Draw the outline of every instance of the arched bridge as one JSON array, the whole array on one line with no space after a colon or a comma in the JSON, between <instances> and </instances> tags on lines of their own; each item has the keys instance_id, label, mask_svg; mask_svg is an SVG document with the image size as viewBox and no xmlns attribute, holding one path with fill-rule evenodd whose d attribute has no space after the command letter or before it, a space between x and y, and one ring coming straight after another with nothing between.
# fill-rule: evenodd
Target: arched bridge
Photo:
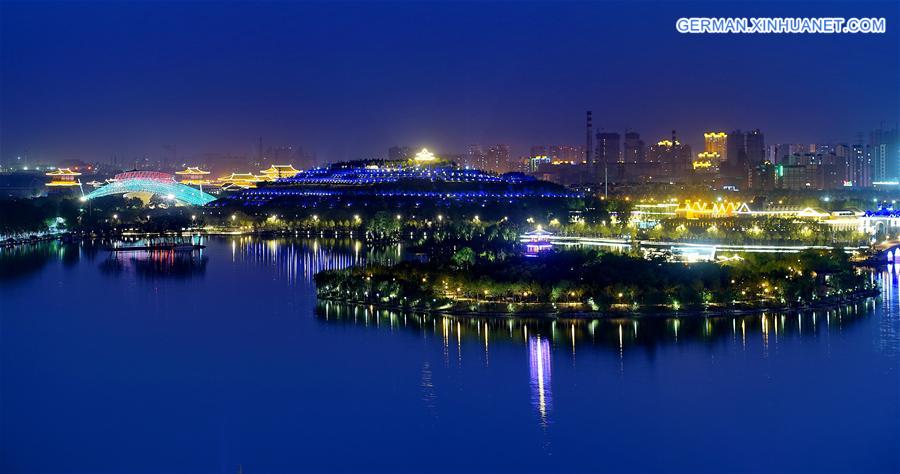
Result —
<instances>
[{"instance_id":1,"label":"arched bridge","mask_svg":"<svg viewBox=\"0 0 900 474\"><path fill-rule=\"evenodd\" d=\"M150 193L162 196L186 205L204 205L216 199L215 197L200 190L177 182L172 174L149 171L131 171L116 175L110 182L86 195L83 199L87 200L115 194L138 193Z\"/></svg>"}]
</instances>

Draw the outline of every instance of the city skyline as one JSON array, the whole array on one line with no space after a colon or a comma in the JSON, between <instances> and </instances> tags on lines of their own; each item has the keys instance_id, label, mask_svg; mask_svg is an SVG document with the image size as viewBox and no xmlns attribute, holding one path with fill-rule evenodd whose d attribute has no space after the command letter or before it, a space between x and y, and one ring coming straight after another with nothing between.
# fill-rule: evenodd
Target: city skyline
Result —
<instances>
[{"instance_id":1,"label":"city skyline","mask_svg":"<svg viewBox=\"0 0 900 474\"><path fill-rule=\"evenodd\" d=\"M470 144L508 144L514 157L541 143L581 144L584 110L594 110L594 131L637 131L648 144L669 136L673 128L694 150L702 150L702 133L708 130L763 129L770 143L853 143L857 134L897 124L900 43L894 28L881 35L685 36L675 32L674 19L695 11L718 13L723 7L704 2L673 2L646 8L615 2L563 6L487 4L475 10L463 6L414 4L286 5L275 8L232 4L208 12L196 4L161 10L150 4L70 4L47 10L27 4L3 3L0 24L2 67L0 159L26 154L36 159L127 160L166 153L165 146L177 146L179 157L211 153L252 155L261 136L272 146L298 145L329 162L369 157L396 145L422 146L462 154ZM900 16L891 3L828 4L803 2L768 6L767 15L823 15L885 16L889 26ZM729 4L729 16L756 14L752 5Z\"/></svg>"}]
</instances>

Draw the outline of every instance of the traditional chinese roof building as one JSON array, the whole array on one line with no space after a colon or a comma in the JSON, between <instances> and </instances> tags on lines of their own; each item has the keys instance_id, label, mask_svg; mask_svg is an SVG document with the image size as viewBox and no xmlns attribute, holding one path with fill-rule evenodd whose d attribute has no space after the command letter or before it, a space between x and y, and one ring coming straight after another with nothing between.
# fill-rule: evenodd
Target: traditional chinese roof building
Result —
<instances>
[{"instance_id":1,"label":"traditional chinese roof building","mask_svg":"<svg viewBox=\"0 0 900 474\"><path fill-rule=\"evenodd\" d=\"M266 181L273 181L284 178L292 178L298 174L301 171L296 169L290 164L286 165L273 165L269 168L265 170L261 170L262 175Z\"/></svg>"},{"instance_id":2,"label":"traditional chinese roof building","mask_svg":"<svg viewBox=\"0 0 900 474\"><path fill-rule=\"evenodd\" d=\"M231 175L219 178L218 182L224 190L255 188L259 182L266 180L265 176L257 176L250 173L232 173Z\"/></svg>"},{"instance_id":3,"label":"traditional chinese roof building","mask_svg":"<svg viewBox=\"0 0 900 474\"><path fill-rule=\"evenodd\" d=\"M47 186L58 187L79 186L81 183L79 178L76 178L82 174L67 168L61 168L44 174L52 179L47 184Z\"/></svg>"},{"instance_id":4,"label":"traditional chinese roof building","mask_svg":"<svg viewBox=\"0 0 900 474\"><path fill-rule=\"evenodd\" d=\"M208 185L212 182L206 177L211 173L208 171L202 170L197 167L187 167L185 170L174 172L179 178L180 183L190 185Z\"/></svg>"}]
</instances>

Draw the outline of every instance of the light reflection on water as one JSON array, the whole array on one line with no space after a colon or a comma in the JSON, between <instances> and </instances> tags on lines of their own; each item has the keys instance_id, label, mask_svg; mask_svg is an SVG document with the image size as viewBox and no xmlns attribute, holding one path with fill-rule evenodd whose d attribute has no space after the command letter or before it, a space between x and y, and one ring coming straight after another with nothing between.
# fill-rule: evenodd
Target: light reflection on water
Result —
<instances>
[{"instance_id":1,"label":"light reflection on water","mask_svg":"<svg viewBox=\"0 0 900 474\"><path fill-rule=\"evenodd\" d=\"M627 371L629 355L633 352L655 353L662 348L683 345L727 346L765 359L780 344L788 340L828 337L831 332L840 332L843 327L874 316L875 301L870 299L837 308L790 313L763 313L738 316L704 317L659 317L584 319L538 319L511 317L462 317L416 313L403 313L391 310L329 302L318 302L317 319L324 323L393 331L398 328L410 333L432 334L441 344L445 367L454 358L458 367L462 365L464 346L463 341L478 341L481 364L489 366L491 344L522 346L527 355L529 377L527 384L540 427L550 426L553 407L553 391L552 372L553 360L568 359L569 363L575 364L577 351L594 350L616 358L622 375ZM896 347L897 321L895 316L882 319L884 345Z\"/></svg>"},{"instance_id":2,"label":"light reflection on water","mask_svg":"<svg viewBox=\"0 0 900 474\"><path fill-rule=\"evenodd\" d=\"M21 374L4 388L7 418L30 409L66 414L58 404L39 405L30 393L51 393L58 379L75 385L65 395L83 390L114 391L123 401L135 397L152 408L164 379L179 393L199 392L197 403L181 395L153 414L164 421L172 407L185 406L176 424L198 410L208 420L248 414L237 428L222 428L234 451L259 432L260 445L242 452L241 462L261 447L284 440L296 445L294 438L309 419L334 424L333 436L359 428L358 419L397 424L396 436L407 436L413 426L433 437L410 441L423 456L432 456L431 447L465 439L442 435L448 429L470 430L467 420L484 426L479 433L465 433L480 443L498 443L499 451L530 450L528 428L539 433L542 451L555 462L533 470L574 470L595 464L570 464L589 438L601 438L607 454L634 457L644 439L667 440L655 449L692 450L692 437L715 442L714 431L742 446L766 436L810 447L819 430L835 440L857 425L875 433L865 447L887 445L897 434L878 422L896 412L895 388L883 382L897 366L900 303L897 296L900 267L889 266L870 273L883 289L881 297L834 309L715 317L658 317L578 319L479 318L400 312L322 302L314 306L311 283L315 272L374 262L391 263L410 256L396 246L371 251L357 241L325 239L266 239L246 237L209 238L209 248L198 254L111 256L98 245L48 243L0 251L0 275L15 284L22 309L43 292L47 281L27 278L58 262L52 282L64 282L69 306L90 308L91 314L75 312L58 319L45 315L16 318L14 312L5 313L5 380ZM27 347L68 347L69 357L100 379L79 384L59 377L72 368L45 349L35 361L21 357ZM137 381L119 375L107 354L115 352L153 374ZM303 461L335 462L322 454L336 447L310 439ZM675 417L681 407L728 414L742 429L718 423L719 415ZM126 296L144 296L149 286L162 288L158 301L134 310ZM94 285L118 289L100 305L80 297ZM775 452L778 462L756 461L759 472L797 462L788 452ZM42 423L80 435L83 425L61 418ZM201 438L215 439L220 430L204 431L205 422L182 422ZM129 417L134 426L154 421L133 412L130 402L115 414ZM820 454L838 462L860 462L849 449ZM104 416L105 405L89 392L81 405ZM385 451L389 442L370 436L370 457ZM494 391L503 395L490 409L471 414ZM633 469L647 471L661 466L637 455ZM34 426L33 417L21 415L7 422L12 427ZM232 298L222 298L220 285L237 285ZM216 400L228 416L215 409L204 411L208 400ZM521 451L520 459L541 463L539 455ZM622 461L605 457L619 471L630 470ZM362 397L340 397L345 384ZM43 378L32 378L32 367L46 367ZM127 285L121 276L138 275L138 285ZM27 432L25 440L36 446L42 437ZM30 331L63 324L63 332ZM725 468L730 459L716 459L713 466ZM380 410L393 414L383 419L370 414ZM490 468L506 465L498 454ZM100 347L95 359L85 348ZM732 413L731 398L743 406ZM264 317L281 310L284 318ZM660 408L671 400L676 410ZM511 425L492 431L493 423ZM717 452L737 453L720 445ZM757 394L769 397L755 405ZM350 410L354 416L332 417ZM702 383L698 391L684 386ZM270 291L274 298L258 298ZM38 452L22 458L38 459ZM805 402L782 401L795 397Z\"/></svg>"},{"instance_id":3,"label":"light reflection on water","mask_svg":"<svg viewBox=\"0 0 900 474\"><path fill-rule=\"evenodd\" d=\"M549 423L549 413L552 409L552 391L551 387L552 381L551 352L549 340L540 336L533 336L528 339L529 353L529 365L531 396L532 404L538 411L541 425L546 427Z\"/></svg>"},{"instance_id":4,"label":"light reflection on water","mask_svg":"<svg viewBox=\"0 0 900 474\"><path fill-rule=\"evenodd\" d=\"M240 236L231 239L232 262L259 264L274 267L276 277L284 277L290 282L311 282L316 273L327 270L333 270L373 263L389 265L398 262L403 254L402 246L394 245L378 248L366 248L360 240L340 239L313 239L309 240L287 239L267 239L251 236Z\"/></svg>"}]
</instances>

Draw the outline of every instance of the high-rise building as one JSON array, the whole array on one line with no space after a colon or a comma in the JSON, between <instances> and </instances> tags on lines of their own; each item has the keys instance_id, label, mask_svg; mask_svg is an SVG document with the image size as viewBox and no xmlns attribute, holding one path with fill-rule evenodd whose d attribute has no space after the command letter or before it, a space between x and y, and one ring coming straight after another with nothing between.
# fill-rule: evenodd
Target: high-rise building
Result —
<instances>
[{"instance_id":1,"label":"high-rise building","mask_svg":"<svg viewBox=\"0 0 900 474\"><path fill-rule=\"evenodd\" d=\"M872 168L871 155L866 145L856 144L851 147L850 154L851 180L854 187L872 187Z\"/></svg>"},{"instance_id":2,"label":"high-rise building","mask_svg":"<svg viewBox=\"0 0 900 474\"><path fill-rule=\"evenodd\" d=\"M661 140L655 144L651 145L648 150L647 157L648 162L659 165L661 170L662 174L670 176L672 180L681 180L688 176L692 167L692 152L690 146L682 143L677 140L676 133L673 129L671 139Z\"/></svg>"},{"instance_id":3,"label":"high-rise building","mask_svg":"<svg viewBox=\"0 0 900 474\"><path fill-rule=\"evenodd\" d=\"M546 146L540 145L530 147L528 158L527 156L528 166L528 172L536 172L543 165L551 164L551 158L548 153Z\"/></svg>"},{"instance_id":4,"label":"high-rise building","mask_svg":"<svg viewBox=\"0 0 900 474\"><path fill-rule=\"evenodd\" d=\"M642 163L646 161L644 142L640 138L639 133L633 132L626 132L624 137L622 163Z\"/></svg>"},{"instance_id":5,"label":"high-rise building","mask_svg":"<svg viewBox=\"0 0 900 474\"><path fill-rule=\"evenodd\" d=\"M726 136L726 152L723 158L726 162L727 166L733 169L745 168L748 161L745 141L746 135L740 130L735 130Z\"/></svg>"},{"instance_id":6,"label":"high-rise building","mask_svg":"<svg viewBox=\"0 0 900 474\"><path fill-rule=\"evenodd\" d=\"M567 145L553 145L548 147L548 154L552 161L557 162L561 162L573 164L585 163L584 160L585 151L583 147Z\"/></svg>"},{"instance_id":7,"label":"high-rise building","mask_svg":"<svg viewBox=\"0 0 900 474\"><path fill-rule=\"evenodd\" d=\"M751 166L756 166L764 162L766 158L766 148L763 134L759 129L755 129L746 133L745 138L745 150L748 163Z\"/></svg>"},{"instance_id":8,"label":"high-rise building","mask_svg":"<svg viewBox=\"0 0 900 474\"><path fill-rule=\"evenodd\" d=\"M718 152L711 152L705 151L699 153L693 163L693 167L696 172L711 174L716 174L720 169L724 160Z\"/></svg>"},{"instance_id":9,"label":"high-rise building","mask_svg":"<svg viewBox=\"0 0 900 474\"><path fill-rule=\"evenodd\" d=\"M870 132L869 146L869 150L873 167L873 182L886 181L893 180L900 176L900 141L897 128L891 130L879 128Z\"/></svg>"},{"instance_id":10,"label":"high-rise building","mask_svg":"<svg viewBox=\"0 0 900 474\"><path fill-rule=\"evenodd\" d=\"M773 165L770 161L766 160L759 164L751 167L748 177L748 187L753 190L760 191L770 191L775 189L776 181L776 165Z\"/></svg>"},{"instance_id":11,"label":"high-rise building","mask_svg":"<svg viewBox=\"0 0 900 474\"><path fill-rule=\"evenodd\" d=\"M597 132L596 136L594 166L599 169L602 176L603 165L610 165L621 161L620 144L620 135L617 133Z\"/></svg>"},{"instance_id":12,"label":"high-rise building","mask_svg":"<svg viewBox=\"0 0 900 474\"><path fill-rule=\"evenodd\" d=\"M487 169L494 172L503 173L519 168L510 161L510 153L508 145L502 144L497 144L489 147L486 153Z\"/></svg>"},{"instance_id":13,"label":"high-rise building","mask_svg":"<svg viewBox=\"0 0 900 474\"><path fill-rule=\"evenodd\" d=\"M467 149L465 165L468 167L483 170L487 170L488 166L485 153L480 144L472 144L467 147Z\"/></svg>"},{"instance_id":14,"label":"high-rise building","mask_svg":"<svg viewBox=\"0 0 900 474\"><path fill-rule=\"evenodd\" d=\"M590 163L592 158L593 146L593 139L592 116L592 111L586 111L586 145L584 155L584 163Z\"/></svg>"},{"instance_id":15,"label":"high-rise building","mask_svg":"<svg viewBox=\"0 0 900 474\"><path fill-rule=\"evenodd\" d=\"M707 153L717 153L721 162L727 162L729 158L728 153L728 146L727 148L728 137L725 132L706 132L704 135L704 145L705 143L704 152Z\"/></svg>"},{"instance_id":16,"label":"high-rise building","mask_svg":"<svg viewBox=\"0 0 900 474\"><path fill-rule=\"evenodd\" d=\"M780 164L776 166L776 186L779 188L793 191L808 190L819 190L824 189L824 170L822 166L817 164Z\"/></svg>"}]
</instances>

